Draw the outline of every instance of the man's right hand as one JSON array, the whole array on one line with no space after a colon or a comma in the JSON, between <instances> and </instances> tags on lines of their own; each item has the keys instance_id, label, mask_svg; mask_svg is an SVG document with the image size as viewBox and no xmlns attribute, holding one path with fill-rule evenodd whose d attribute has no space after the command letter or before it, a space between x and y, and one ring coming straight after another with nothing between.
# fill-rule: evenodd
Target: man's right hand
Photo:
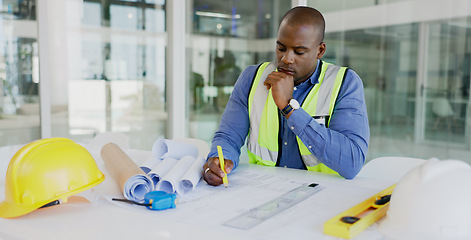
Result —
<instances>
[{"instance_id":1,"label":"man's right hand","mask_svg":"<svg viewBox=\"0 0 471 240\"><path fill-rule=\"evenodd\" d=\"M222 184L223 182L222 178L224 177L224 173L221 169L220 167L219 158L217 157L212 157L204 164L203 169L204 169L203 178L209 185L217 186ZM225 159L224 166L225 164L225 170L228 175L232 170L234 166L233 162L229 159Z\"/></svg>"},{"instance_id":2,"label":"man's right hand","mask_svg":"<svg viewBox=\"0 0 471 240\"><path fill-rule=\"evenodd\" d=\"M278 71L274 71L269 74L264 82L264 84L267 88L272 90L272 94L274 102L280 110L286 107L291 99L293 98L293 93L294 83L293 76L287 73Z\"/></svg>"}]
</instances>

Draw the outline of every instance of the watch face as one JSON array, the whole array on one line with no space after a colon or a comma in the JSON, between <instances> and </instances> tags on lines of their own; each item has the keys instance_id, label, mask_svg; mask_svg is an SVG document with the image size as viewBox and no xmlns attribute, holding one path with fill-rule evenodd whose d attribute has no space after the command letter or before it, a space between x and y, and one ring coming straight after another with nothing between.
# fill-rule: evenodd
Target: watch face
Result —
<instances>
[{"instance_id":1,"label":"watch face","mask_svg":"<svg viewBox=\"0 0 471 240\"><path fill-rule=\"evenodd\" d=\"M289 103L290 106L294 109L299 109L300 106L298 101L295 99L291 99Z\"/></svg>"}]
</instances>

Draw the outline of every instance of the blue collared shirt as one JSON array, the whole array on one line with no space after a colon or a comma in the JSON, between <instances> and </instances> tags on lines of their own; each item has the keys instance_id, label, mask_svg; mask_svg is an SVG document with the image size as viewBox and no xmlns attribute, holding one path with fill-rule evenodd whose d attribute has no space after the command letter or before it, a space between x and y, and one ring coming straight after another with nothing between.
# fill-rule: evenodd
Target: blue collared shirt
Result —
<instances>
[{"instance_id":1,"label":"blue collared shirt","mask_svg":"<svg viewBox=\"0 0 471 240\"><path fill-rule=\"evenodd\" d=\"M368 147L369 137L369 129L366 106L364 98L363 84L359 76L353 70L348 69L340 90L328 128L318 122L301 108L294 111L288 119L280 115L281 125L280 133L281 143L281 156L278 166L301 169L306 169L302 161L298 148L296 137L297 135L300 139L321 162L347 179L353 179L361 169L364 163ZM224 157L233 161L235 169L239 163L240 149L244 144L249 130L248 97L257 66L253 65L245 69L239 77L222 116L219 127L214 136L208 158L217 156L216 146L220 145L223 150ZM313 86L317 83L320 72L318 59L317 69L309 79L294 88L293 97L301 103Z\"/></svg>"}]
</instances>

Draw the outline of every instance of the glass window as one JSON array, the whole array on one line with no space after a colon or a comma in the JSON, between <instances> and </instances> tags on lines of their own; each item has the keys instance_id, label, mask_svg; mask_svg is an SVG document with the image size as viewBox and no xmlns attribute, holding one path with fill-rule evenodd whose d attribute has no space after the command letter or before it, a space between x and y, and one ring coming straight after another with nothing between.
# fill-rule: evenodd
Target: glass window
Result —
<instances>
[{"instance_id":1,"label":"glass window","mask_svg":"<svg viewBox=\"0 0 471 240\"><path fill-rule=\"evenodd\" d=\"M63 105L66 110L63 114L53 114L53 136L62 136L83 142L88 142L96 135L103 132L121 132L128 136L131 147L139 149L150 149L154 141L160 137L164 137L167 118L165 107L165 53L166 49L165 22L165 1L131 1L113 0L107 1L85 0L83 4L83 15L70 13L61 15L64 19L63 25L50 23L50 27L56 35L58 28L68 29L63 37L63 42L56 51L64 50L64 54L49 58L52 63L57 63L63 67L61 76L54 76L53 95L52 106ZM58 3L57 10L69 8L67 0L61 7Z\"/></svg>"},{"instance_id":2,"label":"glass window","mask_svg":"<svg viewBox=\"0 0 471 240\"><path fill-rule=\"evenodd\" d=\"M252 1L247 0L233 1L229 4L227 2L211 0L195 0L193 3L193 33L198 34L221 36L229 36L238 38L253 39L270 38L276 36L279 21L284 13L290 8L291 4L289 1L272 0Z\"/></svg>"},{"instance_id":3,"label":"glass window","mask_svg":"<svg viewBox=\"0 0 471 240\"><path fill-rule=\"evenodd\" d=\"M272 60L274 56L275 45L278 26L282 16L291 6L291 1L271 1L265 0L256 2L248 0L232 1L229 5L227 2L211 0L195 0L191 6L193 17L190 45L187 54L188 58L190 94L189 102L190 114L190 137L198 138L210 142L219 124L220 119L239 74L248 66Z\"/></svg>"},{"instance_id":4,"label":"glass window","mask_svg":"<svg viewBox=\"0 0 471 240\"><path fill-rule=\"evenodd\" d=\"M48 95L52 116L52 135L87 142L97 134L106 131L122 132L129 136L132 148L149 149L157 137L164 137L168 123L166 104L166 0L98 0L41 2L33 0L2 0L0 8L0 145L24 144L40 137L39 51L37 5L47 7L48 18L39 25L47 30L47 51L41 55L41 67L46 66L48 79L41 79L51 87ZM452 10L443 12L438 5L422 5L409 0L370 0L352 1L342 0L324 1L310 0L306 3L322 11L327 21L326 37L327 51L323 60L350 67L356 71L363 80L371 130L371 140L367 159L387 155L392 156L429 157L468 159L471 147L471 101L469 96L471 72L470 15L458 10L467 6L469 1L447 2ZM285 12L291 8L292 1L279 0L239 1L194 0L185 3L190 14L181 17L187 21L186 58L186 85L181 93L188 93L186 105L189 118L189 136L210 142L238 75L248 66L273 59L279 21ZM367 16L370 12L373 19L357 17L359 13ZM411 11L397 11L409 7Z\"/></svg>"},{"instance_id":5,"label":"glass window","mask_svg":"<svg viewBox=\"0 0 471 240\"><path fill-rule=\"evenodd\" d=\"M445 143L448 145L454 145L465 148L469 147L469 123L470 99L469 95L470 87L470 63L471 49L470 44L471 34L469 30L471 23L468 18L462 18L430 23L427 36L428 46L426 57L427 67L427 76L423 85L423 103L424 109L423 124L424 132L423 141L431 143Z\"/></svg>"},{"instance_id":6,"label":"glass window","mask_svg":"<svg viewBox=\"0 0 471 240\"><path fill-rule=\"evenodd\" d=\"M434 21L416 21L412 20L405 24L384 24L380 27L353 27L349 29L349 21L353 19L355 11L351 10L348 14L343 15L346 31L327 31L325 38L327 50L323 60L350 67L357 72L363 81L371 133L370 145L367 160L382 156L402 156L423 158L456 159L469 160L470 142L470 99L469 95L470 85L470 24L469 17L455 18L446 18ZM342 12L342 9L355 9L363 4L355 2L354 6L349 7L347 1L341 1L337 6L333 2L309 1L310 5L329 12ZM389 2L401 2L399 1L380 1L373 4L363 1L364 6L371 5L369 10L374 11L373 5L386 4L380 7L384 11L389 11ZM415 16L403 15L404 19L409 18L414 20ZM326 14L327 20L334 15ZM387 22L389 18L385 17L382 21ZM426 5L421 11L427 11ZM400 3L404 6L410 3ZM332 27L339 29L338 25ZM395 9L392 4L390 9Z\"/></svg>"},{"instance_id":7,"label":"glass window","mask_svg":"<svg viewBox=\"0 0 471 240\"><path fill-rule=\"evenodd\" d=\"M39 76L38 52L36 16L36 1L26 1L0 1L0 113L0 146L20 144L31 141L40 137L39 104L38 90Z\"/></svg>"},{"instance_id":8,"label":"glass window","mask_svg":"<svg viewBox=\"0 0 471 240\"><path fill-rule=\"evenodd\" d=\"M4 0L0 2L0 3L2 18L6 19L25 20L36 20L36 1L34 0Z\"/></svg>"},{"instance_id":9,"label":"glass window","mask_svg":"<svg viewBox=\"0 0 471 240\"><path fill-rule=\"evenodd\" d=\"M331 61L339 65L350 67L359 74L363 81L366 102L367 106L371 137L369 155L382 154L390 151L394 155L398 153L389 145L376 145L379 139L387 139L406 140L413 141L414 137L416 82L417 63L418 29L417 23L396 26L391 26L348 31L339 33L327 33L325 39L327 50L324 60ZM374 148L379 146L381 149Z\"/></svg>"},{"instance_id":10,"label":"glass window","mask_svg":"<svg viewBox=\"0 0 471 240\"><path fill-rule=\"evenodd\" d=\"M392 26L349 31L338 33L326 33L325 41L327 45L327 50L323 59L340 65L349 67L359 74L363 81L365 94L365 99L367 104L371 135L399 139L413 139L416 85L416 69L418 37L417 33L418 29L417 24L406 24L408 25Z\"/></svg>"},{"instance_id":11,"label":"glass window","mask_svg":"<svg viewBox=\"0 0 471 240\"><path fill-rule=\"evenodd\" d=\"M111 5L110 8L110 13L111 17L110 22L110 28L127 29L131 30L138 29L142 29L142 21L139 21L141 17L140 15L140 11L138 10L136 6L129 6Z\"/></svg>"},{"instance_id":12,"label":"glass window","mask_svg":"<svg viewBox=\"0 0 471 240\"><path fill-rule=\"evenodd\" d=\"M337 12L341 10L345 10L361 8L383 4L402 2L407 1L412 1L410 0L357 0L353 1L345 0L331 0L327 1L319 0L309 0L307 5L315 8L322 12L322 13Z\"/></svg>"},{"instance_id":13,"label":"glass window","mask_svg":"<svg viewBox=\"0 0 471 240\"><path fill-rule=\"evenodd\" d=\"M97 26L97 27L101 25L101 4L98 2L94 2L84 1L83 4L84 11L83 12L82 25L85 26Z\"/></svg>"}]
</instances>

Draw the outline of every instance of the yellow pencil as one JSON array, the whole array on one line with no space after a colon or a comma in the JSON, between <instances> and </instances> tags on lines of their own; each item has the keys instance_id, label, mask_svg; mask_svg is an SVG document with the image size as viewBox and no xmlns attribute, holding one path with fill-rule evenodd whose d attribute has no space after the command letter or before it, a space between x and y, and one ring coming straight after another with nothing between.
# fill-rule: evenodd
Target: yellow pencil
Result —
<instances>
[{"instance_id":1,"label":"yellow pencil","mask_svg":"<svg viewBox=\"0 0 471 240\"><path fill-rule=\"evenodd\" d=\"M218 153L220 164L220 166L224 173L225 174L223 178L223 183L226 188L228 187L228 183L227 174L225 170L224 159L224 158L221 146L217 146Z\"/></svg>"}]
</instances>

